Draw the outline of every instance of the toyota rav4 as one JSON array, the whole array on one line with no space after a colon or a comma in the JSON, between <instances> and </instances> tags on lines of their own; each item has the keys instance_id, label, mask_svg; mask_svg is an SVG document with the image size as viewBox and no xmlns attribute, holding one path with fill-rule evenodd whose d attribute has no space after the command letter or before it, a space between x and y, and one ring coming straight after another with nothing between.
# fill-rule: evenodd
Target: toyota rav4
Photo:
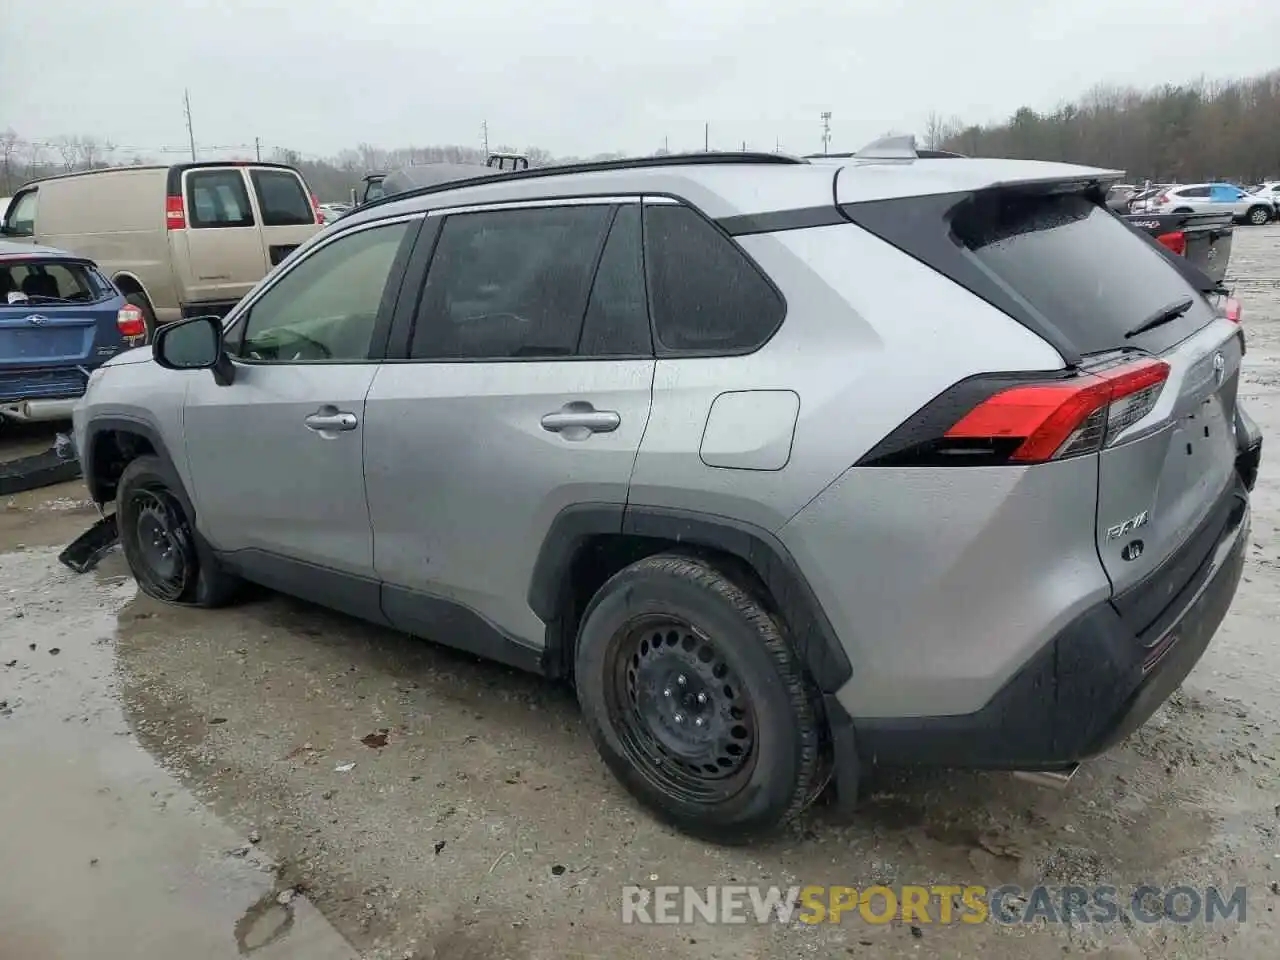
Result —
<instances>
[{"instance_id":1,"label":"toyota rav4","mask_svg":"<svg viewBox=\"0 0 1280 960\"><path fill-rule=\"evenodd\" d=\"M656 814L705 839L741 843L795 816L831 782L846 803L870 764L929 764L1041 772L1068 771L1142 724L1197 663L1229 606L1242 571L1261 438L1236 401L1244 339L1237 309L1222 309L1159 244L1128 229L1103 203L1117 172L1053 163L924 156L893 142L835 162L749 154L666 157L514 172L410 192L365 206L309 241L227 315L164 326L152 346L117 357L95 374L75 417L75 440L93 499L114 506L124 552L143 592L165 601L210 606L227 602L244 579L551 677L572 678L593 742L623 785Z\"/></svg>"}]
</instances>

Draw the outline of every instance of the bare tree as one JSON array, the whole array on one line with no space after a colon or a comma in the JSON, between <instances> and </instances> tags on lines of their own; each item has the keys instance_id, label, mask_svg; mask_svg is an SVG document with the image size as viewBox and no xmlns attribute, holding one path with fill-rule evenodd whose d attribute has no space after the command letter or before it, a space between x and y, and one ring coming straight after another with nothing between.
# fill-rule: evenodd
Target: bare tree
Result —
<instances>
[{"instance_id":1,"label":"bare tree","mask_svg":"<svg viewBox=\"0 0 1280 960\"><path fill-rule=\"evenodd\" d=\"M62 158L63 167L66 172L74 172L80 153L79 137L65 136L57 136L52 142L53 147Z\"/></svg>"},{"instance_id":2,"label":"bare tree","mask_svg":"<svg viewBox=\"0 0 1280 960\"><path fill-rule=\"evenodd\" d=\"M924 138L926 148L930 150L937 150L941 148L948 135L947 127L940 114L935 111L931 111L926 120Z\"/></svg>"},{"instance_id":3,"label":"bare tree","mask_svg":"<svg viewBox=\"0 0 1280 960\"><path fill-rule=\"evenodd\" d=\"M16 158L23 144L16 132L11 127L0 132L0 161L3 165L4 193L7 197L14 192L14 186Z\"/></svg>"}]
</instances>

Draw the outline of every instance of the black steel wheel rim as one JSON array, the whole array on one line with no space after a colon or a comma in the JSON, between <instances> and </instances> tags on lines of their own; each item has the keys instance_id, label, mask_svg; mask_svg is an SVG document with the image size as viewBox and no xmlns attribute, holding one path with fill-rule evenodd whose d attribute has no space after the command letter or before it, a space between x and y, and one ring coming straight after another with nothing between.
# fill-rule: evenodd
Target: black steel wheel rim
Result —
<instances>
[{"instance_id":1,"label":"black steel wheel rim","mask_svg":"<svg viewBox=\"0 0 1280 960\"><path fill-rule=\"evenodd\" d=\"M196 569L194 552L190 531L181 507L167 491L161 488L144 487L133 491L128 499L134 522L130 526L130 535L133 541L134 573L149 593L161 599L175 602L183 595Z\"/></svg>"},{"instance_id":2,"label":"black steel wheel rim","mask_svg":"<svg viewBox=\"0 0 1280 960\"><path fill-rule=\"evenodd\" d=\"M686 802L708 804L720 803L737 794L751 778L757 758L757 727L753 705L746 689L723 654L723 644L680 617L662 615L632 619L613 636L608 662L613 666L604 691L610 718L627 759L646 780L669 796Z\"/></svg>"}]
</instances>

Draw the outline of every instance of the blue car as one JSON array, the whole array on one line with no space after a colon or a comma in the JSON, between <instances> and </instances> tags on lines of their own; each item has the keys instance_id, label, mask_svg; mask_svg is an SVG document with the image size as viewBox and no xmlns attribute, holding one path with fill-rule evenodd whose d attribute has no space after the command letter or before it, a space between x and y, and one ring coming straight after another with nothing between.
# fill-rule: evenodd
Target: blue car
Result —
<instances>
[{"instance_id":1,"label":"blue car","mask_svg":"<svg viewBox=\"0 0 1280 960\"><path fill-rule=\"evenodd\" d=\"M32 421L69 419L74 402L84 394L90 373L117 353L146 343L145 321L137 307L131 306L91 260L64 251L35 245L0 241L0 414L7 418Z\"/></svg>"}]
</instances>

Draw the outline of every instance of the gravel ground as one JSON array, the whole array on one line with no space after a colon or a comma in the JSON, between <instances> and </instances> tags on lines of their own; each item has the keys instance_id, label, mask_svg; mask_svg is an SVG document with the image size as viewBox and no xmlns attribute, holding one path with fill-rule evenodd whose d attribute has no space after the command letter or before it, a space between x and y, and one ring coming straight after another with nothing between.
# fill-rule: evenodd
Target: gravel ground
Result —
<instances>
[{"instance_id":1,"label":"gravel ground","mask_svg":"<svg viewBox=\"0 0 1280 960\"><path fill-rule=\"evenodd\" d=\"M657 825L621 791L596 757L569 690L273 594L215 613L169 608L138 595L118 554L82 578L58 567L55 552L94 517L79 484L15 496L0 518L0 763L0 862L32 864L0 873L0 958L157 957L183 956L425 958L769 958L824 957L1016 958L1099 957L1276 958L1280 951L1275 909L1280 903L1280 716L1277 588L1280 583L1280 462L1264 456L1245 580L1220 634L1183 688L1144 728L1106 756L1084 766L1066 792L1051 792L1003 775L949 772L883 774L852 821L819 806L779 840L750 849L711 848ZM985 884L1246 885L1247 922L1084 925L876 925L624 926L619 919L623 884ZM1280 284L1248 280L1280 277L1280 226L1238 230L1232 264L1250 338L1242 396L1268 437L1280 436Z\"/></svg>"}]
</instances>

